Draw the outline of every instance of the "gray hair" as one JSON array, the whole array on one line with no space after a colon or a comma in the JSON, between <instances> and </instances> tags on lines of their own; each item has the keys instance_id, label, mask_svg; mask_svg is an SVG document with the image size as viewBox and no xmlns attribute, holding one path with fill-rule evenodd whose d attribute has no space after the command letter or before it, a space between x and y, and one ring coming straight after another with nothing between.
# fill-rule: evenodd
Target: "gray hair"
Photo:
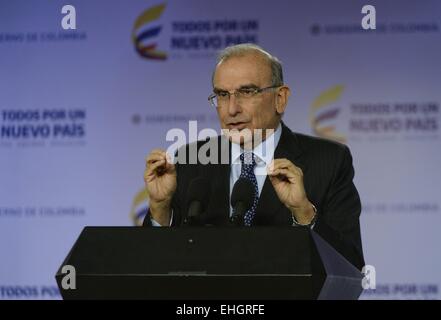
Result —
<instances>
[{"instance_id":1,"label":"gray hair","mask_svg":"<svg viewBox=\"0 0 441 320\"><path fill-rule=\"evenodd\" d=\"M244 56L251 53L258 53L267 59L270 65L271 69L271 78L273 86L281 86L284 84L283 79L283 75L282 66L280 60L276 57L272 55L261 47L255 44L249 43L243 43L245 44L240 44L229 46L222 50L219 54L217 60L216 66L220 63L232 57L237 57ZM212 74L212 84L214 79L215 69Z\"/></svg>"}]
</instances>

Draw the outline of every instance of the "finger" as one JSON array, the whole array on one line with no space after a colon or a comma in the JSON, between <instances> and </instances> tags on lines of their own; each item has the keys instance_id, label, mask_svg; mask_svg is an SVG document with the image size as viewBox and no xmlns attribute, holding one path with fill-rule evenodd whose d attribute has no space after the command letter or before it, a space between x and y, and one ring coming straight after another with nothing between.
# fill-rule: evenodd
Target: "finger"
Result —
<instances>
[{"instance_id":1,"label":"finger","mask_svg":"<svg viewBox=\"0 0 441 320\"><path fill-rule=\"evenodd\" d=\"M167 172L174 173L176 171L175 164L173 164L173 162L167 160L165 163L165 169Z\"/></svg>"},{"instance_id":2,"label":"finger","mask_svg":"<svg viewBox=\"0 0 441 320\"><path fill-rule=\"evenodd\" d=\"M270 164L268 167L268 171L271 172L275 170L283 168L286 169L290 169L294 171L294 168L292 164L289 160L281 159L274 159Z\"/></svg>"},{"instance_id":3,"label":"finger","mask_svg":"<svg viewBox=\"0 0 441 320\"><path fill-rule=\"evenodd\" d=\"M154 149L150 152L153 153L165 153L167 152L163 149L157 148L158 149Z\"/></svg>"},{"instance_id":4,"label":"finger","mask_svg":"<svg viewBox=\"0 0 441 320\"><path fill-rule=\"evenodd\" d=\"M271 165L270 163L270 168L274 170L280 168L285 168L290 170L298 175L303 175L303 173L300 167L298 167L289 160L287 159L274 159L272 163Z\"/></svg>"},{"instance_id":5,"label":"finger","mask_svg":"<svg viewBox=\"0 0 441 320\"><path fill-rule=\"evenodd\" d=\"M281 169L277 169L267 175L271 176L269 177L273 177L278 178L284 180L288 180L291 182L295 182L296 180L296 176L293 172L289 170L284 168L279 168Z\"/></svg>"},{"instance_id":6,"label":"finger","mask_svg":"<svg viewBox=\"0 0 441 320\"><path fill-rule=\"evenodd\" d=\"M151 160L150 158L148 162L146 162L146 169L147 169L153 165L158 163L159 162L166 164L164 163L166 163L166 159L164 157L158 156L153 156Z\"/></svg>"},{"instance_id":7,"label":"finger","mask_svg":"<svg viewBox=\"0 0 441 320\"><path fill-rule=\"evenodd\" d=\"M150 154L149 157L146 158L146 166L149 164L153 163L160 160L164 160L169 164L173 164L173 158L166 152L162 150L156 150ZM175 168L173 167L168 167L171 168Z\"/></svg>"},{"instance_id":8,"label":"finger","mask_svg":"<svg viewBox=\"0 0 441 320\"><path fill-rule=\"evenodd\" d=\"M274 159L274 165L277 169L278 167L289 168L294 167L294 165L290 160L283 158L279 159Z\"/></svg>"},{"instance_id":9,"label":"finger","mask_svg":"<svg viewBox=\"0 0 441 320\"><path fill-rule=\"evenodd\" d=\"M146 169L144 172L144 182L146 183L151 181L153 176L150 174L149 170Z\"/></svg>"},{"instance_id":10,"label":"finger","mask_svg":"<svg viewBox=\"0 0 441 320\"><path fill-rule=\"evenodd\" d=\"M165 156L165 158L168 164L174 164L173 158L168 152L164 152Z\"/></svg>"},{"instance_id":11,"label":"finger","mask_svg":"<svg viewBox=\"0 0 441 320\"><path fill-rule=\"evenodd\" d=\"M146 167L148 167L160 161L161 161L165 162L165 158L163 156L157 155L152 155L146 162Z\"/></svg>"},{"instance_id":12,"label":"finger","mask_svg":"<svg viewBox=\"0 0 441 320\"><path fill-rule=\"evenodd\" d=\"M157 160L164 159L166 158L166 152L160 149L154 149L146 158L146 163L148 163L153 162Z\"/></svg>"},{"instance_id":13,"label":"finger","mask_svg":"<svg viewBox=\"0 0 441 320\"><path fill-rule=\"evenodd\" d=\"M164 159L162 159L148 165L147 170L146 168L147 175L156 174L157 174L161 171L164 171L165 169L166 163Z\"/></svg>"},{"instance_id":14,"label":"finger","mask_svg":"<svg viewBox=\"0 0 441 320\"><path fill-rule=\"evenodd\" d=\"M289 180L287 179L283 176L277 175L273 175L275 176L268 175L268 177L273 186L276 187L280 184L284 184Z\"/></svg>"}]
</instances>

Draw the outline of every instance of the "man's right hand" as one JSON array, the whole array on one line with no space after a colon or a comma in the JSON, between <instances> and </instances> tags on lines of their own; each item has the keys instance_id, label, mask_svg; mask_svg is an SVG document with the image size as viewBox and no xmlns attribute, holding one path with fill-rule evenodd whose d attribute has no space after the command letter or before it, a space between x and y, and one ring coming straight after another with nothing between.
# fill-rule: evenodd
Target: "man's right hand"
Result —
<instances>
[{"instance_id":1,"label":"man's right hand","mask_svg":"<svg viewBox=\"0 0 441 320\"><path fill-rule=\"evenodd\" d=\"M171 161L165 151L158 149L154 149L149 155L146 160L146 168L144 172L144 179L149 196L150 202L149 201L150 207L151 218L163 226L167 226L170 224L171 214L171 201L177 185L175 165Z\"/></svg>"}]
</instances>

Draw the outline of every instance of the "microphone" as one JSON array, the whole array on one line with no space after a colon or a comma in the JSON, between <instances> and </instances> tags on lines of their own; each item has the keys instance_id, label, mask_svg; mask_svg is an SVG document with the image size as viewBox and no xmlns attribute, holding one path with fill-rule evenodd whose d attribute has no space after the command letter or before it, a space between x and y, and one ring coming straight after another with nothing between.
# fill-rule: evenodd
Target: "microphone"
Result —
<instances>
[{"instance_id":1,"label":"microphone","mask_svg":"<svg viewBox=\"0 0 441 320\"><path fill-rule=\"evenodd\" d=\"M250 209L253 203L254 197L254 188L250 180L243 178L239 178L234 185L231 197L231 204L233 208L233 214L230 220L234 224L238 226L244 226L244 216L246 212Z\"/></svg>"},{"instance_id":2,"label":"microphone","mask_svg":"<svg viewBox=\"0 0 441 320\"><path fill-rule=\"evenodd\" d=\"M184 225L201 225L201 215L205 212L208 201L210 189L210 185L207 179L201 177L197 177L190 182L187 192L187 216L184 220Z\"/></svg>"}]
</instances>

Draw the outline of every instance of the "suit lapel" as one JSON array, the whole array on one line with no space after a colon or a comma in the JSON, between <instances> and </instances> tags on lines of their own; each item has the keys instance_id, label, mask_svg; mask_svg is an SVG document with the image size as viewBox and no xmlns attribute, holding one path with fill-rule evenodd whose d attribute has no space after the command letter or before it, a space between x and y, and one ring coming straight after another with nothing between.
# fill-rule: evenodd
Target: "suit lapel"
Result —
<instances>
[{"instance_id":1,"label":"suit lapel","mask_svg":"<svg viewBox=\"0 0 441 320\"><path fill-rule=\"evenodd\" d=\"M230 201L230 179L231 147L231 143L226 140L221 140L226 138L219 135L218 142L219 153L218 164L209 164L210 171L205 175L212 181L212 185L211 200L210 200L207 212L208 215L206 220L208 224L219 225L224 225L229 223ZM228 154L228 158L223 159L229 161L226 163L222 163L222 157Z\"/></svg>"}]
</instances>

